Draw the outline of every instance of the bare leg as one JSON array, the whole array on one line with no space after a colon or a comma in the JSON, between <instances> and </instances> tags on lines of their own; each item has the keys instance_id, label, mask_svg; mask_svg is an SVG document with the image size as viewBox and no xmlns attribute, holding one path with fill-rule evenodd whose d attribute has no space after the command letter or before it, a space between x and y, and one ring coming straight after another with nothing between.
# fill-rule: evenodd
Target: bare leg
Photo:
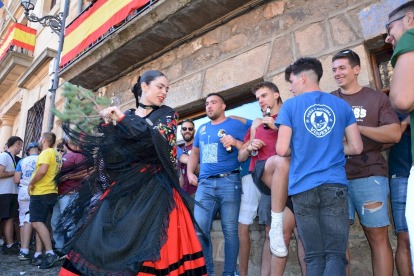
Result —
<instances>
[{"instance_id":1,"label":"bare leg","mask_svg":"<svg viewBox=\"0 0 414 276\"><path fill-rule=\"evenodd\" d=\"M347 276L349 276L350 270L350 263L351 261L350 256L349 249L347 246L346 253L346 257L348 261L348 266L347 264L346 270Z\"/></svg>"},{"instance_id":2,"label":"bare leg","mask_svg":"<svg viewBox=\"0 0 414 276\"><path fill-rule=\"evenodd\" d=\"M397 248L395 256L395 260L397 269L399 275L408 275L412 276L414 275L411 268L412 268L412 263L411 258L410 245L408 232L401 232L397 234Z\"/></svg>"},{"instance_id":3,"label":"bare leg","mask_svg":"<svg viewBox=\"0 0 414 276\"><path fill-rule=\"evenodd\" d=\"M14 227L14 231L16 235L17 240L21 243L21 241L20 236L21 238L20 232L19 221L19 217L16 217L15 220Z\"/></svg>"},{"instance_id":4,"label":"bare leg","mask_svg":"<svg viewBox=\"0 0 414 276\"><path fill-rule=\"evenodd\" d=\"M289 208L285 207L283 221L283 234L287 249L288 247L289 249L289 245L290 241L292 232L295 227L295 219L293 214ZM283 276L284 271L288 257L278 257L273 255L272 258L272 271L271 275L279 276Z\"/></svg>"},{"instance_id":5,"label":"bare leg","mask_svg":"<svg viewBox=\"0 0 414 276\"><path fill-rule=\"evenodd\" d=\"M270 187L272 192L271 194L272 200L272 211L276 213L282 213L285 207L288 195L288 178L289 172L290 158L282 157L276 155L271 157L267 160L263 174L262 179L266 185Z\"/></svg>"},{"instance_id":6,"label":"bare leg","mask_svg":"<svg viewBox=\"0 0 414 276\"><path fill-rule=\"evenodd\" d=\"M4 240L5 244L8 245L13 244L13 236L14 222L14 218L10 218L5 221L4 232L5 239Z\"/></svg>"},{"instance_id":7,"label":"bare leg","mask_svg":"<svg viewBox=\"0 0 414 276\"><path fill-rule=\"evenodd\" d=\"M300 237L296 226L295 225L294 231L297 242L298 258L301 268L302 276L306 276L306 266L305 255L305 251L303 243L301 238Z\"/></svg>"},{"instance_id":8,"label":"bare leg","mask_svg":"<svg viewBox=\"0 0 414 276\"><path fill-rule=\"evenodd\" d=\"M42 242L45 247L45 250L48 251L52 250L52 244L49 231L43 222L34 222L33 221L32 226L37 232Z\"/></svg>"},{"instance_id":9,"label":"bare leg","mask_svg":"<svg viewBox=\"0 0 414 276\"><path fill-rule=\"evenodd\" d=\"M21 227L21 248L24 249L28 249L30 245L31 235L32 237L32 227L30 223L26 222L25 222L23 227Z\"/></svg>"},{"instance_id":10,"label":"bare leg","mask_svg":"<svg viewBox=\"0 0 414 276\"><path fill-rule=\"evenodd\" d=\"M242 276L246 276L248 273L248 267L249 257L251 245L250 240L249 229L250 225L246 225L241 223L238 224L239 242L239 275Z\"/></svg>"},{"instance_id":11,"label":"bare leg","mask_svg":"<svg viewBox=\"0 0 414 276\"><path fill-rule=\"evenodd\" d=\"M270 225L266 225L265 228L265 238L263 246L262 254L261 271L261 276L270 276L271 270L271 263L272 255L270 251L270 246L269 235Z\"/></svg>"},{"instance_id":12,"label":"bare leg","mask_svg":"<svg viewBox=\"0 0 414 276\"><path fill-rule=\"evenodd\" d=\"M363 226L363 227L371 248L372 262L373 275L376 276L384 275L388 276L393 274L393 264L394 264L392 251L390 243L388 237L388 227L386 226L378 228L371 228ZM377 206L372 208L379 207Z\"/></svg>"},{"instance_id":13,"label":"bare leg","mask_svg":"<svg viewBox=\"0 0 414 276\"><path fill-rule=\"evenodd\" d=\"M37 231L36 232L36 252L42 252L43 250L43 244L41 239Z\"/></svg>"}]
</instances>

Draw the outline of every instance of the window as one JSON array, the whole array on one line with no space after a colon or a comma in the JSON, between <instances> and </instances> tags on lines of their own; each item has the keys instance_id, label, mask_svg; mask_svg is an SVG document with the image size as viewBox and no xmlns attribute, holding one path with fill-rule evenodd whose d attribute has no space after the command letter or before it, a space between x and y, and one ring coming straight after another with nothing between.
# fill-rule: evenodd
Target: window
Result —
<instances>
[{"instance_id":1,"label":"window","mask_svg":"<svg viewBox=\"0 0 414 276\"><path fill-rule=\"evenodd\" d=\"M37 142L40 139L41 135L43 120L44 111L45 107L46 97L43 97L43 98L34 104L33 107L28 110L25 133L23 149L25 149L29 143L33 142ZM23 151L22 155L23 157L25 153Z\"/></svg>"},{"instance_id":2,"label":"window","mask_svg":"<svg viewBox=\"0 0 414 276\"><path fill-rule=\"evenodd\" d=\"M377 89L389 94L393 73L393 69L390 61L393 51L391 45L387 45L383 47L372 51L371 54L371 59L373 67L374 73L375 82Z\"/></svg>"}]
</instances>

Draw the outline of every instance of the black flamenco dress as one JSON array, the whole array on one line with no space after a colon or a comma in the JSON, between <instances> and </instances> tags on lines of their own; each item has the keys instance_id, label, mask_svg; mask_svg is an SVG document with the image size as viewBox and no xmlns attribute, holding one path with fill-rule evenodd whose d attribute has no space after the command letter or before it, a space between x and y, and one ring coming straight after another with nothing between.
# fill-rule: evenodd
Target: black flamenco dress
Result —
<instances>
[{"instance_id":1,"label":"black flamenco dress","mask_svg":"<svg viewBox=\"0 0 414 276\"><path fill-rule=\"evenodd\" d=\"M76 229L67 244L68 255L59 275L63 276L74 275L115 275L124 276L137 275L141 276L154 275L207 275L202 249L194 228L193 219L188 211L187 195L179 188L176 167L176 140L177 112L166 106L162 106L143 118L135 115L135 110L128 110L115 126L111 123L100 125L98 135L87 135L68 126L62 126L69 137L82 143L89 154L88 166L93 170L84 180L77 199L65 210L60 222L62 228L68 225Z\"/></svg>"}]
</instances>

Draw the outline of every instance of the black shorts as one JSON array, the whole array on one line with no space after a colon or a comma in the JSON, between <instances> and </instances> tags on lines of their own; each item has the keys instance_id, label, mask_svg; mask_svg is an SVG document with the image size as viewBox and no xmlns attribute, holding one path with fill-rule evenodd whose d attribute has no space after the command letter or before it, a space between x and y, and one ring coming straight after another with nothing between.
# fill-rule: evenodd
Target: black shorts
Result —
<instances>
[{"instance_id":1,"label":"black shorts","mask_svg":"<svg viewBox=\"0 0 414 276\"><path fill-rule=\"evenodd\" d=\"M259 190L264 194L267 195L271 195L271 189L261 180L264 171L265 165L267 160L257 160L255 167L251 174L254 182Z\"/></svg>"},{"instance_id":2,"label":"black shorts","mask_svg":"<svg viewBox=\"0 0 414 276\"><path fill-rule=\"evenodd\" d=\"M18 195L16 194L1 194L0 197L0 219L5 219L18 217L19 214L18 209Z\"/></svg>"},{"instance_id":3,"label":"black shorts","mask_svg":"<svg viewBox=\"0 0 414 276\"><path fill-rule=\"evenodd\" d=\"M270 196L271 194L271 189L261 180L265 166L267 160L257 160L255 167L251 174L254 182L259 190L265 195ZM271 214L269 213L271 212L267 210L271 210L270 205L271 207L270 197L262 196L263 199L259 202L259 219L261 213L263 218L262 222L267 225L268 219L267 213ZM294 213L293 206L290 195L287 199L286 206L287 207Z\"/></svg>"},{"instance_id":4,"label":"black shorts","mask_svg":"<svg viewBox=\"0 0 414 276\"><path fill-rule=\"evenodd\" d=\"M30 197L30 204L29 208L30 214L30 222L41 222L46 223L46 222L52 211L54 206L57 201L57 195L58 194L54 193L53 194L39 195L34 195Z\"/></svg>"}]
</instances>

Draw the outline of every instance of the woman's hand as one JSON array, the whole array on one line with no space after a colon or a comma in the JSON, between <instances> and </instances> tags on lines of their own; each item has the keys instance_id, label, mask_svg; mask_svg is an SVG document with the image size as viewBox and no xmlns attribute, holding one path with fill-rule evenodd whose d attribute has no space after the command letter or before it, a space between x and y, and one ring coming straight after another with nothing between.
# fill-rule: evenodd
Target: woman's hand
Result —
<instances>
[{"instance_id":1,"label":"woman's hand","mask_svg":"<svg viewBox=\"0 0 414 276\"><path fill-rule=\"evenodd\" d=\"M123 116L123 113L115 106L111 107L109 107L100 111L99 114L99 115L107 121L109 119L116 121Z\"/></svg>"}]
</instances>

